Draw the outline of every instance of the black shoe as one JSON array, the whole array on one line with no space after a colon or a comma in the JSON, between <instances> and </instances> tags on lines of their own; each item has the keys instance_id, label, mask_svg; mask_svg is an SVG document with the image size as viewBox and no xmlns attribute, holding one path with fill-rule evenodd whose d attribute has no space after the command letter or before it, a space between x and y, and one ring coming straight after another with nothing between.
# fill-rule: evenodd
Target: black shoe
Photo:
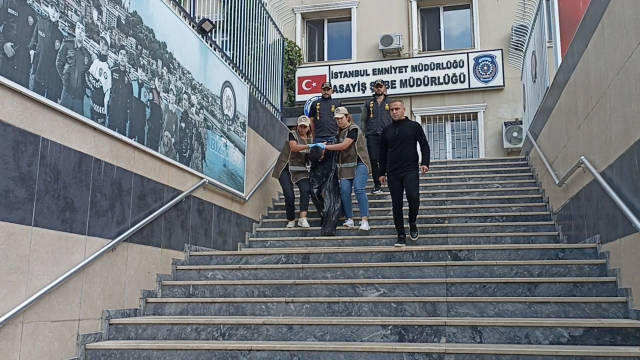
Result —
<instances>
[{"instance_id":1,"label":"black shoe","mask_svg":"<svg viewBox=\"0 0 640 360\"><path fill-rule=\"evenodd\" d=\"M398 239L394 245L396 247L404 247L406 244L406 235L402 234L404 235L398 235Z\"/></svg>"},{"instance_id":2,"label":"black shoe","mask_svg":"<svg viewBox=\"0 0 640 360\"><path fill-rule=\"evenodd\" d=\"M409 224L410 228L410 239L413 241L417 241L419 237L419 233L418 231L417 224L415 223L411 223Z\"/></svg>"},{"instance_id":3,"label":"black shoe","mask_svg":"<svg viewBox=\"0 0 640 360\"><path fill-rule=\"evenodd\" d=\"M378 195L383 194L383 192L381 188L379 187L374 187L374 188L371 192L372 195Z\"/></svg>"}]
</instances>

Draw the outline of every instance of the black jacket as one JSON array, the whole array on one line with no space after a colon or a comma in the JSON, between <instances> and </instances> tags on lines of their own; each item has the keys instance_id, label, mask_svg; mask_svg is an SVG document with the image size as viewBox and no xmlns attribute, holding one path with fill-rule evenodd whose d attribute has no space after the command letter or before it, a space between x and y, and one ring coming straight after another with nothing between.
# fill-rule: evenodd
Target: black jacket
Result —
<instances>
[{"instance_id":1,"label":"black jacket","mask_svg":"<svg viewBox=\"0 0 640 360\"><path fill-rule=\"evenodd\" d=\"M75 39L71 38L64 41L58 52L56 59L56 66L59 74L63 82L63 89L75 99L82 99L86 91L86 73L91 64L91 57L87 49L83 46L75 48Z\"/></svg>"},{"instance_id":2,"label":"black jacket","mask_svg":"<svg viewBox=\"0 0 640 360\"><path fill-rule=\"evenodd\" d=\"M389 176L398 175L403 175L410 172L417 172L419 169L419 159L416 145L420 144L422 157L421 165L429 166L430 162L430 149L424 132L421 125L405 117L404 120L394 121L383 129L381 136L380 153L380 174L383 176L388 174Z\"/></svg>"},{"instance_id":3,"label":"black jacket","mask_svg":"<svg viewBox=\"0 0 640 360\"><path fill-rule=\"evenodd\" d=\"M373 135L380 135L383 128L392 122L392 120L389 109L389 100L387 95L385 94L382 102L378 103L376 96L374 94L373 98L366 102L363 107L361 121L361 127L366 136Z\"/></svg>"},{"instance_id":4,"label":"black jacket","mask_svg":"<svg viewBox=\"0 0 640 360\"><path fill-rule=\"evenodd\" d=\"M112 84L108 110L109 122L115 124L117 124L116 127L124 126L129 119L129 114L131 109L133 98L133 88L127 70L122 70L119 66L111 68L112 78Z\"/></svg>"},{"instance_id":5,"label":"black jacket","mask_svg":"<svg viewBox=\"0 0 640 360\"><path fill-rule=\"evenodd\" d=\"M35 51L33 63L33 71L35 79L50 86L55 82L60 82L60 77L56 70L56 58L59 50L64 40L64 36L59 27L59 22L53 22L47 18L40 18L33 32L29 46L29 49Z\"/></svg>"},{"instance_id":6,"label":"black jacket","mask_svg":"<svg viewBox=\"0 0 640 360\"><path fill-rule=\"evenodd\" d=\"M330 98L329 99L321 98L313 103L310 109L309 117L314 119L314 134L316 137L337 136L338 132L338 127L336 122L333 117L336 108L342 106L341 101Z\"/></svg>"},{"instance_id":7,"label":"black jacket","mask_svg":"<svg viewBox=\"0 0 640 360\"><path fill-rule=\"evenodd\" d=\"M2 55L2 61L14 68L25 71L29 71L31 67L31 61L29 51L29 43L34 30L38 22L38 18L36 13L31 6L27 4L26 0L0 0L0 21L3 26L2 34L0 38L0 45L4 45L7 41L14 44L15 55L10 58L7 57L4 51L1 51Z\"/></svg>"}]
</instances>

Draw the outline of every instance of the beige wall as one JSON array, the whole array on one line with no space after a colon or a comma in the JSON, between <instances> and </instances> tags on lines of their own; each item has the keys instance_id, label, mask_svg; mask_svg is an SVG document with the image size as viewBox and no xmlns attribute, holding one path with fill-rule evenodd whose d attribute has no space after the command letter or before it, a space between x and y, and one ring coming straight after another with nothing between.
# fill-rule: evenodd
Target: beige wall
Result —
<instances>
[{"instance_id":1,"label":"beige wall","mask_svg":"<svg viewBox=\"0 0 640 360\"><path fill-rule=\"evenodd\" d=\"M123 243L63 285L55 290L0 329L0 346L3 360L59 360L76 356L76 342L78 334L102 330L101 323L102 310L140 307L140 290L145 289L155 289L156 273L171 273L171 258L183 258L183 253L135 244ZM0 302L0 315L5 313L105 245L107 240L7 223L0 223Z\"/></svg>"},{"instance_id":2,"label":"beige wall","mask_svg":"<svg viewBox=\"0 0 640 360\"><path fill-rule=\"evenodd\" d=\"M10 360L18 359L23 360L65 359L76 355L77 334L101 330L101 316L104 309L139 307L141 289L155 289L156 273L171 273L171 258L182 258L184 253L134 244L124 243L113 252L106 255L67 283L0 329L0 358ZM177 189L186 190L198 182L200 177L138 147L39 102L4 85L0 85L0 120ZM0 316L99 249L107 240L0 222ZM256 220L265 212L280 188L277 181L269 177L248 203L210 187L201 188L194 195L235 212ZM247 142L246 193L251 190L274 161L279 152L253 130L249 129Z\"/></svg>"},{"instance_id":3,"label":"beige wall","mask_svg":"<svg viewBox=\"0 0 640 360\"><path fill-rule=\"evenodd\" d=\"M556 173L560 176L564 175L582 155L586 156L599 171L603 170L640 138L640 119L637 115L640 111L640 89L638 85L640 81L640 52L636 49L640 42L640 27L633 17L640 12L640 2L632 0L620 0L611 2L602 20L542 131L537 141ZM577 172L563 188L557 188L537 154L532 152L531 158L554 210L565 203L593 178L587 173Z\"/></svg>"},{"instance_id":4,"label":"beige wall","mask_svg":"<svg viewBox=\"0 0 640 360\"><path fill-rule=\"evenodd\" d=\"M638 48L640 41L640 25L635 18L640 11L640 0L617 0L611 2L559 100L550 116L537 141L558 176L563 176L575 163L582 154L601 172L640 138L640 102L640 70L640 52ZM610 253L612 266L621 268L622 285L631 288L636 297L640 294L640 283L638 276L640 272L640 262L637 255L640 251L640 234L635 234L606 244L602 247ZM594 178L587 172L578 171L562 188L557 188L536 151L531 151L531 159L553 209L557 210ZM634 306L638 309L638 300Z\"/></svg>"},{"instance_id":5,"label":"beige wall","mask_svg":"<svg viewBox=\"0 0 640 360\"><path fill-rule=\"evenodd\" d=\"M481 49L503 49L505 82L505 89L454 93L434 94L408 97L404 98L409 109L454 105L486 103L487 107L484 116L485 156L490 157L504 156L502 137L502 122L522 118L522 88L519 70L507 65L508 50L512 23L515 17L518 2L513 0L495 0L490 2L479 0L478 12ZM360 0L357 10L356 26L357 30L356 39L357 49L356 62L384 59L378 48L378 36L383 33L403 33L404 54L412 50L411 37L411 16L410 1L396 1L392 4L387 0ZM286 0L290 9L296 6L335 2L330 0ZM461 1L435 0L422 0L418 6L456 4ZM286 37L295 40L295 19L284 26L283 33Z\"/></svg>"},{"instance_id":6,"label":"beige wall","mask_svg":"<svg viewBox=\"0 0 640 360\"><path fill-rule=\"evenodd\" d=\"M620 269L621 287L630 288L635 299L633 302L633 308L640 309L640 276L637 275L640 273L640 257L637 255L640 254L640 232L626 237L603 245L601 250L610 252L610 267Z\"/></svg>"}]
</instances>

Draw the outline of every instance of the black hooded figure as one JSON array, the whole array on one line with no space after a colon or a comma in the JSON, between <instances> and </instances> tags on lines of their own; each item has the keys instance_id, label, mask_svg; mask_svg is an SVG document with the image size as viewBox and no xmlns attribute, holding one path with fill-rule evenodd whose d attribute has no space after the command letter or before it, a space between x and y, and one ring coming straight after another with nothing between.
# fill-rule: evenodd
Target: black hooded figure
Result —
<instances>
[{"instance_id":1,"label":"black hooded figure","mask_svg":"<svg viewBox=\"0 0 640 360\"><path fill-rule=\"evenodd\" d=\"M309 160L311 160L310 179L311 189L311 198L321 218L321 234L324 236L334 236L342 210L337 169L339 152L333 151L325 151L318 147L313 147L309 153Z\"/></svg>"}]
</instances>

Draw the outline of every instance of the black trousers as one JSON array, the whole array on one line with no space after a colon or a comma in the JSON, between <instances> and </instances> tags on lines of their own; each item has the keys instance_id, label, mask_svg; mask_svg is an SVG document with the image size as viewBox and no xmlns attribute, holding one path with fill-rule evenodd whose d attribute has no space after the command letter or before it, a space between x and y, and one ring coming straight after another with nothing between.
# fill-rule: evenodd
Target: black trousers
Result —
<instances>
[{"instance_id":1,"label":"black trousers","mask_svg":"<svg viewBox=\"0 0 640 360\"><path fill-rule=\"evenodd\" d=\"M381 184L379 179L380 175L379 166L379 159L381 136L379 135L368 135L366 138L367 149L371 164L372 168L372 175L375 188L380 188Z\"/></svg>"},{"instance_id":2,"label":"black trousers","mask_svg":"<svg viewBox=\"0 0 640 360\"><path fill-rule=\"evenodd\" d=\"M279 177L279 182L282 188L285 200L285 204L287 220L291 221L295 220L295 197L292 179L287 165ZM309 205L309 196L311 187L309 178L305 178L299 180L296 184L300 192L300 202L299 204L301 212L307 212Z\"/></svg>"},{"instance_id":3,"label":"black trousers","mask_svg":"<svg viewBox=\"0 0 640 360\"><path fill-rule=\"evenodd\" d=\"M398 235L406 235L404 226L403 211L403 196L405 192L409 208L409 223L416 223L420 203L419 186L419 173L416 171L400 175L390 174L387 175L387 182L392 201L393 217L396 230Z\"/></svg>"}]
</instances>

